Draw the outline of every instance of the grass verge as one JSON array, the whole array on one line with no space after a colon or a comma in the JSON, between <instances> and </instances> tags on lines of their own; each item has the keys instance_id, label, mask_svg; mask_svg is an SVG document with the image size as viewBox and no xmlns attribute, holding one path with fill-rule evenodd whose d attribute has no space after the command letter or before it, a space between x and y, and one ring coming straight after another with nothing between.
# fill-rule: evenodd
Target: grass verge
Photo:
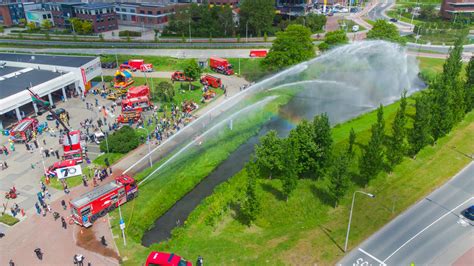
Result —
<instances>
[{"instance_id":1,"label":"grass verge","mask_svg":"<svg viewBox=\"0 0 474 266\"><path fill-rule=\"evenodd\" d=\"M0 217L0 223L7 224L5 225L11 226L19 222L19 219L16 218L10 215L6 214L2 214Z\"/></svg>"}]
</instances>

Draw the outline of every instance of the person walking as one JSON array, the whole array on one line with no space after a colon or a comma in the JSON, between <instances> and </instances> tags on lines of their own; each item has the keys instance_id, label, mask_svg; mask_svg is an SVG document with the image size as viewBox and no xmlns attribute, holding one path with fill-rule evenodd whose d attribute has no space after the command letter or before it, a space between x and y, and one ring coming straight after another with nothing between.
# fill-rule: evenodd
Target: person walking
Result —
<instances>
[{"instance_id":1,"label":"person walking","mask_svg":"<svg viewBox=\"0 0 474 266\"><path fill-rule=\"evenodd\" d=\"M34 251L34 252L39 260L42 260L43 256L43 253L40 248L36 248Z\"/></svg>"},{"instance_id":2,"label":"person walking","mask_svg":"<svg viewBox=\"0 0 474 266\"><path fill-rule=\"evenodd\" d=\"M15 264L12 259L10 259L9 264L9 266L15 266Z\"/></svg>"},{"instance_id":3,"label":"person walking","mask_svg":"<svg viewBox=\"0 0 474 266\"><path fill-rule=\"evenodd\" d=\"M35 207L38 215L41 214L41 210L39 205L37 201L35 204Z\"/></svg>"},{"instance_id":4,"label":"person walking","mask_svg":"<svg viewBox=\"0 0 474 266\"><path fill-rule=\"evenodd\" d=\"M60 159L59 155L59 151L56 149L54 152L57 159L59 160Z\"/></svg>"},{"instance_id":5,"label":"person walking","mask_svg":"<svg viewBox=\"0 0 474 266\"><path fill-rule=\"evenodd\" d=\"M36 149L37 148L39 147L38 143L36 139L35 138L33 142Z\"/></svg>"},{"instance_id":6,"label":"person walking","mask_svg":"<svg viewBox=\"0 0 474 266\"><path fill-rule=\"evenodd\" d=\"M105 236L101 236L101 243L103 246L107 246L107 245L106 241Z\"/></svg>"},{"instance_id":7,"label":"person walking","mask_svg":"<svg viewBox=\"0 0 474 266\"><path fill-rule=\"evenodd\" d=\"M61 202L61 204L64 210L68 209L67 208L67 207L66 203L64 199L62 199Z\"/></svg>"},{"instance_id":8,"label":"person walking","mask_svg":"<svg viewBox=\"0 0 474 266\"><path fill-rule=\"evenodd\" d=\"M197 259L196 265L199 266L203 266L203 258L199 255Z\"/></svg>"},{"instance_id":9,"label":"person walking","mask_svg":"<svg viewBox=\"0 0 474 266\"><path fill-rule=\"evenodd\" d=\"M3 165L6 170L8 167L8 165L6 161L5 162L4 160Z\"/></svg>"},{"instance_id":10,"label":"person walking","mask_svg":"<svg viewBox=\"0 0 474 266\"><path fill-rule=\"evenodd\" d=\"M63 227L65 229L67 229L67 224L64 218L65 217L61 217L62 228Z\"/></svg>"},{"instance_id":11,"label":"person walking","mask_svg":"<svg viewBox=\"0 0 474 266\"><path fill-rule=\"evenodd\" d=\"M87 187L88 186L87 181L87 177L84 175L82 175L82 179L84 187Z\"/></svg>"}]
</instances>

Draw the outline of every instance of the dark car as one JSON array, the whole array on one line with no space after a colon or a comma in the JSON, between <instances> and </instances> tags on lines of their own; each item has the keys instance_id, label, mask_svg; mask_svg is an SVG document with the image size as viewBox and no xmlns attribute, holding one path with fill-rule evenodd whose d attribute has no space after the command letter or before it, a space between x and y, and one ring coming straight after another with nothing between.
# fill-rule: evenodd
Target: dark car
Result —
<instances>
[{"instance_id":1,"label":"dark car","mask_svg":"<svg viewBox=\"0 0 474 266\"><path fill-rule=\"evenodd\" d=\"M66 110L62 108L59 108L55 110L54 111L58 117L62 114L67 112L66 111ZM46 119L50 121L53 120L54 120L54 118L52 114L48 114L46 118Z\"/></svg>"},{"instance_id":2,"label":"dark car","mask_svg":"<svg viewBox=\"0 0 474 266\"><path fill-rule=\"evenodd\" d=\"M391 17L390 22L394 22L395 23L399 21L395 18L392 18Z\"/></svg>"},{"instance_id":3,"label":"dark car","mask_svg":"<svg viewBox=\"0 0 474 266\"><path fill-rule=\"evenodd\" d=\"M48 110L44 107L38 105L38 110L37 114L38 116L43 114L44 113L48 112ZM57 106L53 105L50 107L54 109L54 108Z\"/></svg>"},{"instance_id":4,"label":"dark car","mask_svg":"<svg viewBox=\"0 0 474 266\"><path fill-rule=\"evenodd\" d=\"M462 211L461 214L468 219L472 221L474 221L474 205L473 205L468 208Z\"/></svg>"}]
</instances>

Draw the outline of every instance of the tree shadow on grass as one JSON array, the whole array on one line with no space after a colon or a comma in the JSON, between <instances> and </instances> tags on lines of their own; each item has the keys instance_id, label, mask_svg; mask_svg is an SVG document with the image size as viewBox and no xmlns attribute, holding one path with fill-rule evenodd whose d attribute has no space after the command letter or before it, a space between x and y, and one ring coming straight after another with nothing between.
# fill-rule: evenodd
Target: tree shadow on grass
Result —
<instances>
[{"instance_id":1,"label":"tree shadow on grass","mask_svg":"<svg viewBox=\"0 0 474 266\"><path fill-rule=\"evenodd\" d=\"M319 226L321 230L334 244L338 247L340 251L344 252L344 250L331 235L332 231L330 229L324 228L326 227L319 225L321 226Z\"/></svg>"},{"instance_id":2,"label":"tree shadow on grass","mask_svg":"<svg viewBox=\"0 0 474 266\"><path fill-rule=\"evenodd\" d=\"M270 184L264 183L259 184L261 185L262 189L266 192L270 193L274 195L276 199L281 200L286 200L286 198L281 191L277 189Z\"/></svg>"},{"instance_id":3,"label":"tree shadow on grass","mask_svg":"<svg viewBox=\"0 0 474 266\"><path fill-rule=\"evenodd\" d=\"M326 190L323 189L316 186L317 185L312 184L310 187L310 189L314 196L319 199L324 204L333 207L335 204L334 199L332 199L331 195L328 194Z\"/></svg>"}]
</instances>

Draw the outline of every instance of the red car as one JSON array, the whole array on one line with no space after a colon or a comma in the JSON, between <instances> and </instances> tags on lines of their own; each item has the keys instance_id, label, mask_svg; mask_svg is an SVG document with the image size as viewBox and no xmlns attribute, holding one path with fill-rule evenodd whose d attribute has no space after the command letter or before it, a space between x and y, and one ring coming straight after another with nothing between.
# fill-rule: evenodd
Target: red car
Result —
<instances>
[{"instance_id":1,"label":"red car","mask_svg":"<svg viewBox=\"0 0 474 266\"><path fill-rule=\"evenodd\" d=\"M151 252L148 257L146 261L145 266L192 266L191 262L185 260L179 256L174 254L175 253L155 252Z\"/></svg>"}]
</instances>

